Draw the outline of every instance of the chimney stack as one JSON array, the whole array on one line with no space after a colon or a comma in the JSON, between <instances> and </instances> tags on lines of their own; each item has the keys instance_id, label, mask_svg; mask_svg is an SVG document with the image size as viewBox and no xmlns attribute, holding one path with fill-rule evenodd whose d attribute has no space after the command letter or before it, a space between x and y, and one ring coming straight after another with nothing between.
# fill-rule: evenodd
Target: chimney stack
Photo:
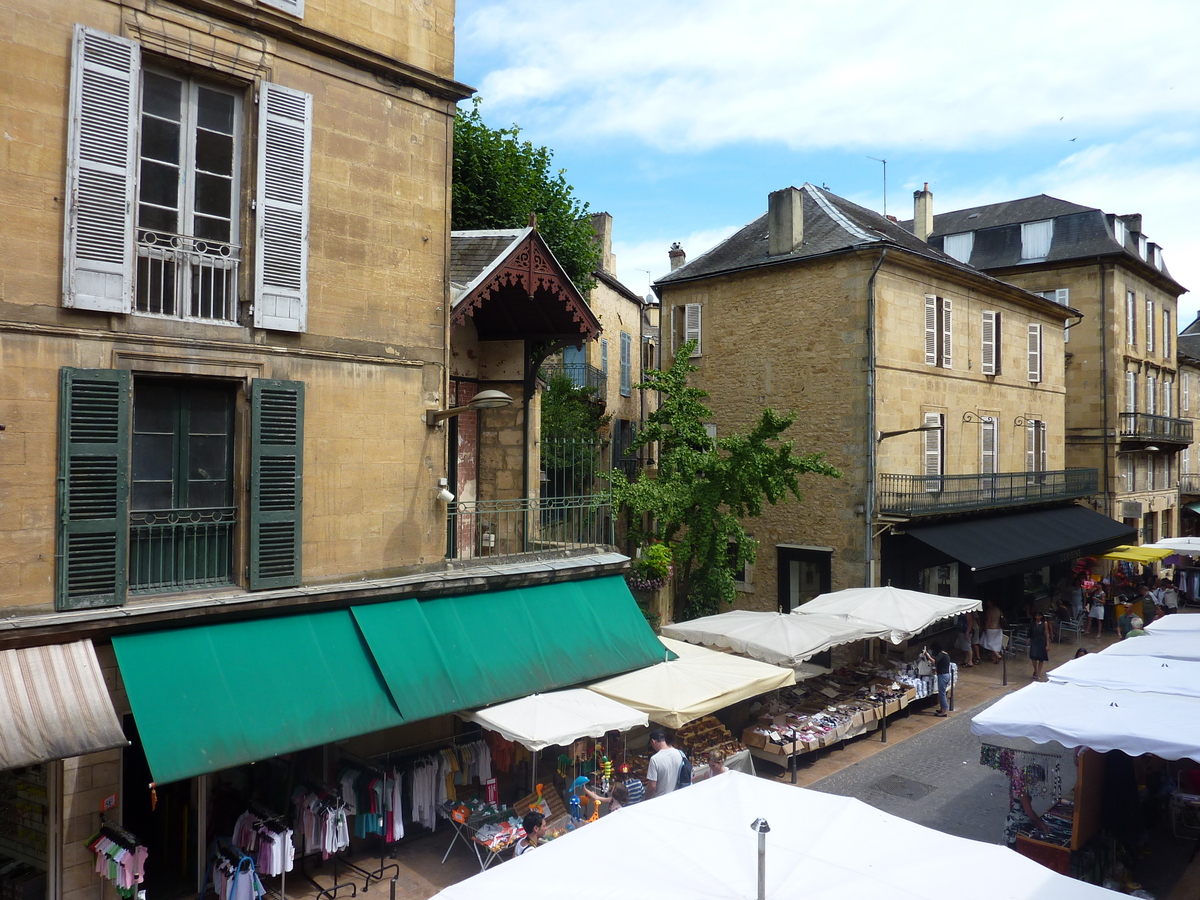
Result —
<instances>
[{"instance_id":1,"label":"chimney stack","mask_svg":"<svg viewBox=\"0 0 1200 900\"><path fill-rule=\"evenodd\" d=\"M591 222L596 238L596 243L601 251L600 270L614 277L616 273L615 256L612 250L612 227L613 219L610 213L604 212L599 212L591 215Z\"/></svg>"},{"instance_id":2,"label":"chimney stack","mask_svg":"<svg viewBox=\"0 0 1200 900\"><path fill-rule=\"evenodd\" d=\"M769 256L789 255L803 243L803 193L793 186L769 194L768 203Z\"/></svg>"},{"instance_id":3,"label":"chimney stack","mask_svg":"<svg viewBox=\"0 0 1200 900\"><path fill-rule=\"evenodd\" d=\"M668 255L669 256L671 271L675 271L686 264L686 255L679 242L674 242L670 247Z\"/></svg>"},{"instance_id":4,"label":"chimney stack","mask_svg":"<svg viewBox=\"0 0 1200 900\"><path fill-rule=\"evenodd\" d=\"M927 242L933 230L933 218L932 195L926 182L923 190L914 192L914 209L913 232L918 239Z\"/></svg>"}]
</instances>

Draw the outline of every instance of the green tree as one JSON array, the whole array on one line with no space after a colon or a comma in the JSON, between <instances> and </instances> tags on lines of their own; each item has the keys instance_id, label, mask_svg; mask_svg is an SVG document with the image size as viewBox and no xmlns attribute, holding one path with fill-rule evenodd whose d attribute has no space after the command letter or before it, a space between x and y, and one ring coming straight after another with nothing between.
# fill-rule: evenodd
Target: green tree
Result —
<instances>
[{"instance_id":1,"label":"green tree","mask_svg":"<svg viewBox=\"0 0 1200 900\"><path fill-rule=\"evenodd\" d=\"M457 230L517 228L527 226L531 212L537 214L538 230L579 291L586 292L595 284L591 276L598 266L600 253L588 213L588 204L576 198L563 170L552 171L553 152L519 139L520 130L516 125L497 129L487 126L482 117L478 97L469 110L459 109L455 118L452 227Z\"/></svg>"},{"instance_id":2,"label":"green tree","mask_svg":"<svg viewBox=\"0 0 1200 900\"><path fill-rule=\"evenodd\" d=\"M633 537L641 542L662 541L672 545L684 619L719 613L722 602L732 603L736 595L734 569L753 560L758 543L745 532L740 520L761 516L764 500L774 505L791 495L800 501L799 477L807 472L838 478L843 473L823 460L823 454L795 455L792 441L780 441L780 435L795 422L795 414L781 414L770 408L764 409L756 425L746 434L733 434L714 440L705 431L704 422L711 419L711 410L702 403L709 394L687 384L688 375L699 370L688 362L694 341L679 350L669 370L648 370L636 388L661 392L662 402L639 436L639 445L659 442L659 470L656 479L643 473L631 484L619 470L612 473L613 503L628 508L636 524L648 518L650 530L635 528Z\"/></svg>"}]
</instances>

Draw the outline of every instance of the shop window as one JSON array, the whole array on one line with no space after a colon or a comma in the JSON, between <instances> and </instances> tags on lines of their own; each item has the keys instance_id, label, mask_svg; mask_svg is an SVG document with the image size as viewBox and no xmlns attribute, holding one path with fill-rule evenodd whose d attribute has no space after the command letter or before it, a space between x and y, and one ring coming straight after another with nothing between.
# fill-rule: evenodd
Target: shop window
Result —
<instances>
[{"instance_id":1,"label":"shop window","mask_svg":"<svg viewBox=\"0 0 1200 900\"><path fill-rule=\"evenodd\" d=\"M31 766L0 772L0 896L17 900L38 900L47 896L48 870L50 862L50 837L53 832L50 775L50 763Z\"/></svg>"},{"instance_id":2,"label":"shop window","mask_svg":"<svg viewBox=\"0 0 1200 900\"><path fill-rule=\"evenodd\" d=\"M233 385L218 380L133 378L127 370L61 370L57 609L121 605L129 590L168 591L238 582L236 541L248 546L249 588L297 586L300 574L300 500L302 492L303 384L257 379L251 384L251 431L241 446L249 444L250 474L248 521L240 522L233 489L235 446Z\"/></svg>"},{"instance_id":3,"label":"shop window","mask_svg":"<svg viewBox=\"0 0 1200 900\"><path fill-rule=\"evenodd\" d=\"M1151 511L1146 511L1143 516L1142 521L1142 544L1148 544L1155 543L1157 539L1157 525L1158 513Z\"/></svg>"},{"instance_id":4,"label":"shop window","mask_svg":"<svg viewBox=\"0 0 1200 900\"><path fill-rule=\"evenodd\" d=\"M788 613L817 596L831 591L831 570L833 549L829 548L798 545L777 545L777 596L780 612Z\"/></svg>"},{"instance_id":5,"label":"shop window","mask_svg":"<svg viewBox=\"0 0 1200 900\"><path fill-rule=\"evenodd\" d=\"M728 544L728 567L732 573L736 589L740 591L753 591L753 561L739 562L740 543L731 539Z\"/></svg>"}]
</instances>

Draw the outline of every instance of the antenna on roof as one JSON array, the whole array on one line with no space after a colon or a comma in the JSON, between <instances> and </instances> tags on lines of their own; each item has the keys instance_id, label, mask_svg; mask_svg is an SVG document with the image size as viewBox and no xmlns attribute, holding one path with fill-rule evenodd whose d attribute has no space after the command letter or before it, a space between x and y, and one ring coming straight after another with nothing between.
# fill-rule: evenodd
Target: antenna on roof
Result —
<instances>
[{"instance_id":1,"label":"antenna on roof","mask_svg":"<svg viewBox=\"0 0 1200 900\"><path fill-rule=\"evenodd\" d=\"M883 214L886 218L886 208L887 186L886 172L887 160L885 159L868 156L866 158L881 162L883 167Z\"/></svg>"}]
</instances>

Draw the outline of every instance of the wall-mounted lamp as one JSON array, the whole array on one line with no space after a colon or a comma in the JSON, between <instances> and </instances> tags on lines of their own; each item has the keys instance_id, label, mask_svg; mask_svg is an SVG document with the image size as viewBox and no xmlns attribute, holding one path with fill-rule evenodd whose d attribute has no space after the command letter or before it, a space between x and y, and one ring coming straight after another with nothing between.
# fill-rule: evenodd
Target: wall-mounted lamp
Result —
<instances>
[{"instance_id":1,"label":"wall-mounted lamp","mask_svg":"<svg viewBox=\"0 0 1200 900\"><path fill-rule=\"evenodd\" d=\"M901 430L882 432L876 431L876 442L878 443L891 437L920 432L937 431L942 431L942 425L927 425L914 428Z\"/></svg>"},{"instance_id":2,"label":"wall-mounted lamp","mask_svg":"<svg viewBox=\"0 0 1200 900\"><path fill-rule=\"evenodd\" d=\"M1149 445L1144 448L1145 452L1155 453L1160 452L1160 447L1153 445Z\"/></svg>"},{"instance_id":3,"label":"wall-mounted lamp","mask_svg":"<svg viewBox=\"0 0 1200 900\"><path fill-rule=\"evenodd\" d=\"M448 490L448 480L445 478L441 478L438 483L439 487L439 491L437 495L437 499L445 503L449 503L455 501L455 495Z\"/></svg>"},{"instance_id":4,"label":"wall-mounted lamp","mask_svg":"<svg viewBox=\"0 0 1200 900\"><path fill-rule=\"evenodd\" d=\"M513 404L513 398L499 390L484 390L475 395L470 402L463 406L450 408L445 410L425 410L425 423L431 427L436 426L446 419L460 415L467 412L479 410L505 407Z\"/></svg>"}]
</instances>

